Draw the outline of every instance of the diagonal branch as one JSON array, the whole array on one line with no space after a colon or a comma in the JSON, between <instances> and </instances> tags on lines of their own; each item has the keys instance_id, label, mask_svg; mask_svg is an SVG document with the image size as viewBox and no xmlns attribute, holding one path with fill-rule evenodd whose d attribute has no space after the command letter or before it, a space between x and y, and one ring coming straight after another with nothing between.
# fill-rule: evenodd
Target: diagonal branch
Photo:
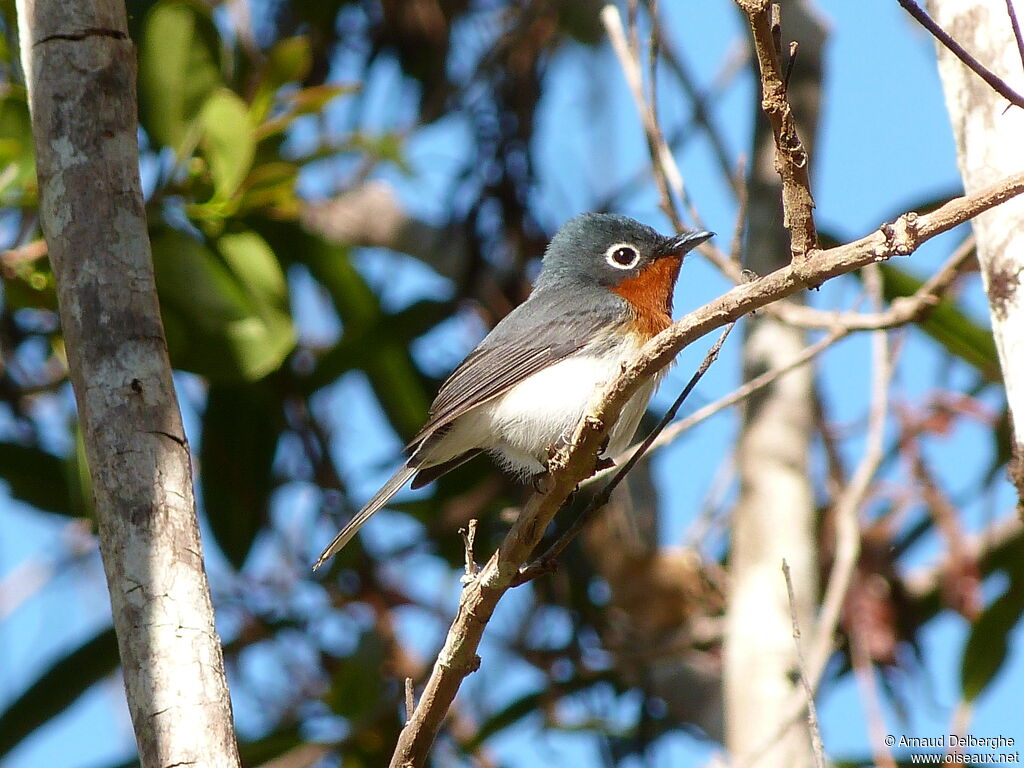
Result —
<instances>
[{"instance_id":1,"label":"diagonal branch","mask_svg":"<svg viewBox=\"0 0 1024 768\"><path fill-rule=\"evenodd\" d=\"M820 310L822 316L833 318L830 327L830 332L805 348L788 361L751 379L730 393L700 408L664 429L651 444L647 455L657 449L669 444L694 427L714 415L738 403L777 380L782 376L806 363L839 341L857 331L893 328L920 321L936 306L960 273L965 262L974 255L975 239L971 234L955 250L940 269L911 296L901 297L893 301L886 311L874 313L831 313ZM618 465L627 461L634 455L639 446L634 444L614 459ZM584 482L588 484L603 479L612 470L602 470ZM803 309L802 305L790 304L791 309ZM772 306L779 307L784 302L779 302Z\"/></svg>"},{"instance_id":2,"label":"diagonal branch","mask_svg":"<svg viewBox=\"0 0 1024 768\"><path fill-rule=\"evenodd\" d=\"M561 554L583 529L609 501L613 492L625 477L648 452L675 416L679 408L717 358L722 346L736 324L732 323L727 325L697 370L652 431L647 436L616 469L615 474L593 498L569 527L540 557L522 569L512 585L518 586L554 569Z\"/></svg>"},{"instance_id":3,"label":"diagonal branch","mask_svg":"<svg viewBox=\"0 0 1024 768\"><path fill-rule=\"evenodd\" d=\"M567 446L554 455L549 463L549 486L545 492L533 495L495 553L463 590L455 618L413 714L403 729L390 764L392 768L416 768L425 765L431 745L464 678L480 666L476 653L484 630L501 596L509 589L520 568L539 543L550 522L567 497L590 472L606 434L627 401L646 380L670 363L678 352L699 337L769 303L826 280L897 255L909 255L925 241L960 224L1002 202L1024 192L1024 173L1009 177L977 194L958 198L923 216L909 213L854 242L818 253L812 268L802 275L792 264L755 281L737 287L679 320L645 345L636 358L594 398Z\"/></svg>"}]
</instances>

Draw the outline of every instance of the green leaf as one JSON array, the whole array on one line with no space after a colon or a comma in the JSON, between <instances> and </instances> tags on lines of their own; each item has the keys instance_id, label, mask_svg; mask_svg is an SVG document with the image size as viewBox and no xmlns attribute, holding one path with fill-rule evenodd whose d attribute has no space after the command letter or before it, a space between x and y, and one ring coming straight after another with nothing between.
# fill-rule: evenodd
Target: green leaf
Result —
<instances>
[{"instance_id":1,"label":"green leaf","mask_svg":"<svg viewBox=\"0 0 1024 768\"><path fill-rule=\"evenodd\" d=\"M312 67L313 57L311 45L308 36L297 36L278 41L268 52L258 87L252 101L252 112L256 121L261 122L270 112L275 94L284 84L300 82L306 78Z\"/></svg>"},{"instance_id":2,"label":"green leaf","mask_svg":"<svg viewBox=\"0 0 1024 768\"><path fill-rule=\"evenodd\" d=\"M180 154L190 142L191 124L202 108L210 94L223 85L220 67L220 38L209 11L199 4L182 0L166 0L155 5L146 16L140 45L139 62L139 97L143 126L155 144L170 146Z\"/></svg>"},{"instance_id":3,"label":"green leaf","mask_svg":"<svg viewBox=\"0 0 1024 768\"><path fill-rule=\"evenodd\" d=\"M271 471L278 440L284 425L279 396L268 379L258 383L237 387L218 385L210 387L204 419L199 460L203 505L214 537L227 558L237 569L242 567L256 537L268 518L269 498L275 484Z\"/></svg>"},{"instance_id":4,"label":"green leaf","mask_svg":"<svg viewBox=\"0 0 1024 768\"><path fill-rule=\"evenodd\" d=\"M961 665L961 689L964 699L969 702L975 700L992 681L1001 669L1007 657L1009 636L1024 613L1024 586L1019 579L1014 579L1005 593L989 605L974 624L964 649Z\"/></svg>"},{"instance_id":5,"label":"green leaf","mask_svg":"<svg viewBox=\"0 0 1024 768\"><path fill-rule=\"evenodd\" d=\"M118 665L118 649L113 629L107 628L58 660L0 714L0 755L4 755L31 733L65 710L96 682L111 674Z\"/></svg>"},{"instance_id":6,"label":"green leaf","mask_svg":"<svg viewBox=\"0 0 1024 768\"><path fill-rule=\"evenodd\" d=\"M350 720L356 729L378 712L385 691L381 685L381 672L386 660L386 653L383 641L377 632L366 632L361 635L358 647L352 655L338 662L333 674L331 687L326 702L334 712Z\"/></svg>"},{"instance_id":7,"label":"green leaf","mask_svg":"<svg viewBox=\"0 0 1024 768\"><path fill-rule=\"evenodd\" d=\"M233 91L223 88L212 93L206 101L199 116L201 131L200 146L207 160L212 178L215 199L226 200L234 196L249 172L255 155L256 137L246 104Z\"/></svg>"},{"instance_id":8,"label":"green leaf","mask_svg":"<svg viewBox=\"0 0 1024 768\"><path fill-rule=\"evenodd\" d=\"M282 291L284 278L276 259L263 240L253 233L225 235L216 243L223 253L218 253L196 238L169 228L159 228L152 235L153 255L158 287L172 362L176 367L198 373L218 382L254 381L278 368L295 344L295 333Z\"/></svg>"},{"instance_id":9,"label":"green leaf","mask_svg":"<svg viewBox=\"0 0 1024 768\"><path fill-rule=\"evenodd\" d=\"M273 252L265 240L253 231L246 230L222 235L217 241L217 246L225 261L254 302L268 309L286 312L288 308L288 291L285 277Z\"/></svg>"},{"instance_id":10,"label":"green leaf","mask_svg":"<svg viewBox=\"0 0 1024 768\"><path fill-rule=\"evenodd\" d=\"M1001 382L1002 378L997 354L991 331L973 320L950 299L944 297L931 311L919 327L941 344L951 353L976 368L988 381ZM919 278L890 264L882 265L883 289L886 300L891 301L896 298L913 295L923 283Z\"/></svg>"},{"instance_id":11,"label":"green leaf","mask_svg":"<svg viewBox=\"0 0 1024 768\"><path fill-rule=\"evenodd\" d=\"M340 343L342 349L347 351L354 366L364 370L377 398L395 430L404 438L412 437L423 423L429 404L429 398L423 386L423 381L408 352L408 339L396 338L388 334L388 317L383 311L376 296L350 261L347 250L325 245L302 250L303 256L313 275L328 291L344 325L344 334Z\"/></svg>"},{"instance_id":12,"label":"green leaf","mask_svg":"<svg viewBox=\"0 0 1024 768\"><path fill-rule=\"evenodd\" d=\"M13 497L42 511L64 515L73 515L75 509L66 476L66 461L40 449L11 443L0 443L0 478L7 482Z\"/></svg>"},{"instance_id":13,"label":"green leaf","mask_svg":"<svg viewBox=\"0 0 1024 768\"><path fill-rule=\"evenodd\" d=\"M268 52L265 79L276 88L290 82L304 80L309 73L313 62L312 51L309 38L305 36L296 36L278 41Z\"/></svg>"},{"instance_id":14,"label":"green leaf","mask_svg":"<svg viewBox=\"0 0 1024 768\"><path fill-rule=\"evenodd\" d=\"M255 166L246 180L242 198L239 204L239 212L261 209L268 209L267 213L278 219L297 219L299 214L299 199L296 193L296 183L298 175L298 167L292 163L271 161Z\"/></svg>"},{"instance_id":15,"label":"green leaf","mask_svg":"<svg viewBox=\"0 0 1024 768\"><path fill-rule=\"evenodd\" d=\"M422 425L430 399L424 380L409 354L408 343L411 338L399 323L400 336L392 335L390 321L395 318L383 312L378 298L351 261L348 247L332 245L292 223L264 223L260 230L275 246L278 253L288 254L308 268L313 276L327 291L344 327L344 334L335 352L331 352L330 371L316 371L306 382L310 391L331 382L345 371L357 368L365 371L377 398L396 432L405 439L412 436ZM417 305L408 311L422 318L423 306Z\"/></svg>"}]
</instances>

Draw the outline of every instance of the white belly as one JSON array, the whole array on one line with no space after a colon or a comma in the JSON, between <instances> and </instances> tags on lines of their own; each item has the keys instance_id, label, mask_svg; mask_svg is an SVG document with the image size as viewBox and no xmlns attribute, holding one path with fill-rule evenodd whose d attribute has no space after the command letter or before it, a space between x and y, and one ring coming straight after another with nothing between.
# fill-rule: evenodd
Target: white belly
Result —
<instances>
[{"instance_id":1,"label":"white belly","mask_svg":"<svg viewBox=\"0 0 1024 768\"><path fill-rule=\"evenodd\" d=\"M571 357L532 375L502 395L459 418L437 448L452 457L472 448L484 448L509 470L528 476L542 471L549 449L570 438L595 392L620 372L622 362L633 357L637 348L631 346L603 357L588 356ZM633 435L661 375L642 386L626 405L610 434L608 455L615 455L625 448Z\"/></svg>"}]
</instances>

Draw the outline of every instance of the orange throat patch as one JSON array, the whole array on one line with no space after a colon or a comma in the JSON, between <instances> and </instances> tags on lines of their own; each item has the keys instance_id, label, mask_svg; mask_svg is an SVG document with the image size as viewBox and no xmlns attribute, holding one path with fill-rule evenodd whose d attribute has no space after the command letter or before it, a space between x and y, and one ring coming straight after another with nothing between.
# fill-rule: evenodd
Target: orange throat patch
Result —
<instances>
[{"instance_id":1,"label":"orange throat patch","mask_svg":"<svg viewBox=\"0 0 1024 768\"><path fill-rule=\"evenodd\" d=\"M666 328L671 324L672 300L674 286L680 270L682 260L680 256L670 255L657 259L635 276L622 281L611 290L629 302L635 313L634 322L636 332L648 338L652 337Z\"/></svg>"}]
</instances>

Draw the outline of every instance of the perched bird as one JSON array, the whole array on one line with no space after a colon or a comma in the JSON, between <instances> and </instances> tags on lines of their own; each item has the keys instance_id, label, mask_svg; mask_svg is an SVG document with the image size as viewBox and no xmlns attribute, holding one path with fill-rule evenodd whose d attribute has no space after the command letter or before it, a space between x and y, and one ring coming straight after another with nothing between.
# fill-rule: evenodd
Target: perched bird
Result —
<instances>
[{"instance_id":1,"label":"perched bird","mask_svg":"<svg viewBox=\"0 0 1024 768\"><path fill-rule=\"evenodd\" d=\"M671 323L673 289L685 253L714 236L712 232L694 231L667 237L636 221L620 215L588 213L571 219L556 233L545 252L542 268L529 298L498 323L445 381L431 407L427 422L406 448L409 458L338 534L314 564L314 571L349 542L362 525L411 479L413 488L421 487L482 452L490 454L503 468L524 478L543 472L550 448L571 435L596 389L621 371L621 364L632 359L641 346ZM630 441L658 381L650 380L635 393L610 431L606 452L614 456Z\"/></svg>"}]
</instances>

